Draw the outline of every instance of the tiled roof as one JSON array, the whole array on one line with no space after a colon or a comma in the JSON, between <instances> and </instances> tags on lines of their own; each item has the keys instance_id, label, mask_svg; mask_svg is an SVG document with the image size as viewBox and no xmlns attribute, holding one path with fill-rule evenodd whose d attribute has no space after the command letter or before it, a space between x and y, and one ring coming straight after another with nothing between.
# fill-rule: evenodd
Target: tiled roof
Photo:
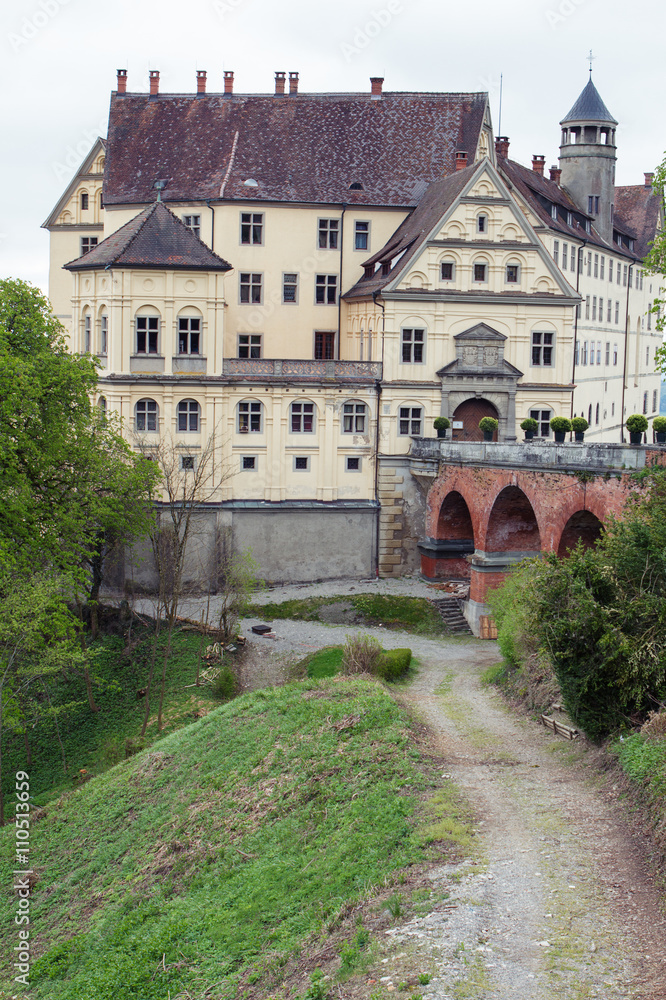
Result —
<instances>
[{"instance_id":1,"label":"tiled roof","mask_svg":"<svg viewBox=\"0 0 666 1000\"><path fill-rule=\"evenodd\" d=\"M543 224L556 231L573 238L584 239L590 242L603 242L593 229L589 235L574 217L570 226L558 213L558 219L554 220L550 212L539 199L544 198L548 203L557 205L567 212L589 218L576 204L561 186L531 169L508 159L498 158L498 167L500 172L523 197Z\"/></svg>"},{"instance_id":2,"label":"tiled roof","mask_svg":"<svg viewBox=\"0 0 666 1000\"><path fill-rule=\"evenodd\" d=\"M455 152L464 150L474 159L488 99L485 93L385 93L375 101L369 94L226 95L112 95L110 111L104 190L104 205L144 204L154 199L153 183L158 179L169 179L162 197L169 202L216 199L407 206L414 205L427 184L455 170ZM363 188L350 190L352 184L361 184Z\"/></svg>"},{"instance_id":3,"label":"tiled roof","mask_svg":"<svg viewBox=\"0 0 666 1000\"><path fill-rule=\"evenodd\" d=\"M616 222L618 217L631 228L630 235L636 235L635 252L640 258L644 258L650 249L649 244L654 238L659 220L660 210L660 200L654 193L651 186L637 185L615 187L615 204Z\"/></svg>"},{"instance_id":4,"label":"tiled roof","mask_svg":"<svg viewBox=\"0 0 666 1000\"><path fill-rule=\"evenodd\" d=\"M228 271L232 266L212 251L161 202L154 202L129 222L81 257L65 265L68 270L86 270L110 267L155 268L218 271Z\"/></svg>"},{"instance_id":5,"label":"tiled roof","mask_svg":"<svg viewBox=\"0 0 666 1000\"><path fill-rule=\"evenodd\" d=\"M603 122L617 125L618 123L609 112L590 78L587 84L569 112L561 121L561 125L577 122Z\"/></svg>"},{"instance_id":6,"label":"tiled roof","mask_svg":"<svg viewBox=\"0 0 666 1000\"><path fill-rule=\"evenodd\" d=\"M383 288L395 278L397 267L401 269L418 250L424 240L468 182L478 167L477 163L443 178L429 186L414 211L405 219L382 249L363 263L366 266L396 262L388 274L382 274L382 266L369 278L363 278L345 294L345 298L365 297Z\"/></svg>"}]
</instances>

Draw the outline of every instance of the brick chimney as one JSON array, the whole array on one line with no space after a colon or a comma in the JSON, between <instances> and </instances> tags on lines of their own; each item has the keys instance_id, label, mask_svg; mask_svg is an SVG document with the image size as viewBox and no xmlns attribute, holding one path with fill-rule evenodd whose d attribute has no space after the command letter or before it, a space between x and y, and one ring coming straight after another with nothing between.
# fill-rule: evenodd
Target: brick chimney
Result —
<instances>
[{"instance_id":1,"label":"brick chimney","mask_svg":"<svg viewBox=\"0 0 666 1000\"><path fill-rule=\"evenodd\" d=\"M509 138L505 136L497 136L495 143L496 155L501 158L508 158L509 144Z\"/></svg>"},{"instance_id":2,"label":"brick chimney","mask_svg":"<svg viewBox=\"0 0 666 1000\"><path fill-rule=\"evenodd\" d=\"M545 156L534 154L532 161L532 170L540 175L540 176L544 176L545 164Z\"/></svg>"},{"instance_id":3,"label":"brick chimney","mask_svg":"<svg viewBox=\"0 0 666 1000\"><path fill-rule=\"evenodd\" d=\"M289 72L289 93L293 95L298 93L299 72Z\"/></svg>"},{"instance_id":4,"label":"brick chimney","mask_svg":"<svg viewBox=\"0 0 666 1000\"><path fill-rule=\"evenodd\" d=\"M561 176L562 170L554 165L552 165L549 169L550 180L553 181L559 185Z\"/></svg>"},{"instance_id":5,"label":"brick chimney","mask_svg":"<svg viewBox=\"0 0 666 1000\"><path fill-rule=\"evenodd\" d=\"M645 187L652 187L654 179L654 172L645 172L644 177Z\"/></svg>"},{"instance_id":6,"label":"brick chimney","mask_svg":"<svg viewBox=\"0 0 666 1000\"><path fill-rule=\"evenodd\" d=\"M207 71L197 71L196 75L197 77L197 95L205 95L206 89Z\"/></svg>"},{"instance_id":7,"label":"brick chimney","mask_svg":"<svg viewBox=\"0 0 666 1000\"><path fill-rule=\"evenodd\" d=\"M276 96L285 94L286 78L286 73L279 71L275 73L275 94Z\"/></svg>"},{"instance_id":8,"label":"brick chimney","mask_svg":"<svg viewBox=\"0 0 666 1000\"><path fill-rule=\"evenodd\" d=\"M159 71L149 71L150 85L150 97L157 96L159 91L159 81L160 75Z\"/></svg>"},{"instance_id":9,"label":"brick chimney","mask_svg":"<svg viewBox=\"0 0 666 1000\"><path fill-rule=\"evenodd\" d=\"M224 93L229 95L233 94L234 75L234 71L224 71Z\"/></svg>"},{"instance_id":10,"label":"brick chimney","mask_svg":"<svg viewBox=\"0 0 666 1000\"><path fill-rule=\"evenodd\" d=\"M382 90L384 78L380 77L370 77L371 87L371 96L373 100L377 100L381 99L382 94Z\"/></svg>"},{"instance_id":11,"label":"brick chimney","mask_svg":"<svg viewBox=\"0 0 666 1000\"><path fill-rule=\"evenodd\" d=\"M462 170L467 167L467 151L456 151L455 156L455 167L456 171Z\"/></svg>"},{"instance_id":12,"label":"brick chimney","mask_svg":"<svg viewBox=\"0 0 666 1000\"><path fill-rule=\"evenodd\" d=\"M125 94L127 87L127 69L117 69L117 94Z\"/></svg>"}]
</instances>

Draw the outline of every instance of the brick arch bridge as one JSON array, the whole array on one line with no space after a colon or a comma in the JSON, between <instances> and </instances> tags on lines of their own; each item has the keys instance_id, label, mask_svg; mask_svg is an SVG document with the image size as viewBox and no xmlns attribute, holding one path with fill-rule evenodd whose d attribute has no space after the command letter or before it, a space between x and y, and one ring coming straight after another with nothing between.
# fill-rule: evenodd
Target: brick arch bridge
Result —
<instances>
[{"instance_id":1,"label":"brick arch bridge","mask_svg":"<svg viewBox=\"0 0 666 1000\"><path fill-rule=\"evenodd\" d=\"M580 540L587 545L595 543L610 515L620 515L635 484L630 473L647 464L664 462L666 451L610 445L555 445L549 441L537 445L457 444L418 439L412 446L413 474L429 482L425 515L425 538L419 545L422 575L430 579L470 579L470 596L465 612L475 632L479 616L487 611L484 599L489 588L499 585L513 566L527 556L553 551L562 556ZM436 474L432 462L437 460Z\"/></svg>"}]
</instances>

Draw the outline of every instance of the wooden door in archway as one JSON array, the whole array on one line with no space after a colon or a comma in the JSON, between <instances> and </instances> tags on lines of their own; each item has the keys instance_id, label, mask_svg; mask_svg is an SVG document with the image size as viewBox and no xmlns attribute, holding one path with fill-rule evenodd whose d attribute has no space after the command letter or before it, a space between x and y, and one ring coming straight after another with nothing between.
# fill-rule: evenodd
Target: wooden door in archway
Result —
<instances>
[{"instance_id":1,"label":"wooden door in archway","mask_svg":"<svg viewBox=\"0 0 666 1000\"><path fill-rule=\"evenodd\" d=\"M479 426L479 421L486 415L498 419L498 412L493 404L482 398L473 398L465 401L458 406L452 416L452 439L459 441L481 441L485 438ZM462 422L463 428L455 428L455 422ZM497 430L492 439L497 441Z\"/></svg>"}]
</instances>

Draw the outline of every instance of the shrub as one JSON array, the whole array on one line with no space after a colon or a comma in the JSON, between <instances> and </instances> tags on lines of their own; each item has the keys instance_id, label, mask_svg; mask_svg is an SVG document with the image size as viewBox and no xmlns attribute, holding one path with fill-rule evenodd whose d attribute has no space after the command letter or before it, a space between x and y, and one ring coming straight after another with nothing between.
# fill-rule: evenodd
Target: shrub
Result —
<instances>
[{"instance_id":1,"label":"shrub","mask_svg":"<svg viewBox=\"0 0 666 1000\"><path fill-rule=\"evenodd\" d=\"M383 653L376 664L374 672L383 679L387 681L392 681L397 679L407 671L410 665L412 654L411 649L403 648L383 651Z\"/></svg>"},{"instance_id":2,"label":"shrub","mask_svg":"<svg viewBox=\"0 0 666 1000\"><path fill-rule=\"evenodd\" d=\"M632 433L644 432L648 427L648 419L642 414L631 414L626 421L626 426L629 432Z\"/></svg>"},{"instance_id":3,"label":"shrub","mask_svg":"<svg viewBox=\"0 0 666 1000\"><path fill-rule=\"evenodd\" d=\"M482 431L487 432L493 432L497 429L499 425L499 421L496 419L488 416L484 416L479 422L479 427Z\"/></svg>"},{"instance_id":4,"label":"shrub","mask_svg":"<svg viewBox=\"0 0 666 1000\"><path fill-rule=\"evenodd\" d=\"M571 421L571 427L574 432L584 432L588 429L589 425L588 421L582 417L574 417Z\"/></svg>"},{"instance_id":5,"label":"shrub","mask_svg":"<svg viewBox=\"0 0 666 1000\"><path fill-rule=\"evenodd\" d=\"M642 727L640 731L642 737L646 740L652 742L666 742L666 711L660 711L651 713L647 722Z\"/></svg>"},{"instance_id":6,"label":"shrub","mask_svg":"<svg viewBox=\"0 0 666 1000\"><path fill-rule=\"evenodd\" d=\"M343 649L342 666L342 674L375 673L377 664L382 655L382 648L379 642L373 637L366 634L361 633L347 636Z\"/></svg>"},{"instance_id":7,"label":"shrub","mask_svg":"<svg viewBox=\"0 0 666 1000\"><path fill-rule=\"evenodd\" d=\"M221 701L228 701L234 698L238 692L239 686L237 678L234 672L227 662L223 662L220 668L219 672L212 685L212 692L215 698Z\"/></svg>"},{"instance_id":8,"label":"shrub","mask_svg":"<svg viewBox=\"0 0 666 1000\"><path fill-rule=\"evenodd\" d=\"M450 426L450 421L447 417L439 416L433 420L433 425L436 430L447 430Z\"/></svg>"},{"instance_id":9,"label":"shrub","mask_svg":"<svg viewBox=\"0 0 666 1000\"><path fill-rule=\"evenodd\" d=\"M653 419L653 430L657 433L661 433L666 432L666 416L658 416Z\"/></svg>"},{"instance_id":10,"label":"shrub","mask_svg":"<svg viewBox=\"0 0 666 1000\"><path fill-rule=\"evenodd\" d=\"M520 427L523 431L536 431L538 428L538 422L535 418L528 417L521 422Z\"/></svg>"},{"instance_id":11,"label":"shrub","mask_svg":"<svg viewBox=\"0 0 666 1000\"><path fill-rule=\"evenodd\" d=\"M550 427L555 432L570 432L572 429L572 423L567 417L557 416L550 419Z\"/></svg>"}]
</instances>

